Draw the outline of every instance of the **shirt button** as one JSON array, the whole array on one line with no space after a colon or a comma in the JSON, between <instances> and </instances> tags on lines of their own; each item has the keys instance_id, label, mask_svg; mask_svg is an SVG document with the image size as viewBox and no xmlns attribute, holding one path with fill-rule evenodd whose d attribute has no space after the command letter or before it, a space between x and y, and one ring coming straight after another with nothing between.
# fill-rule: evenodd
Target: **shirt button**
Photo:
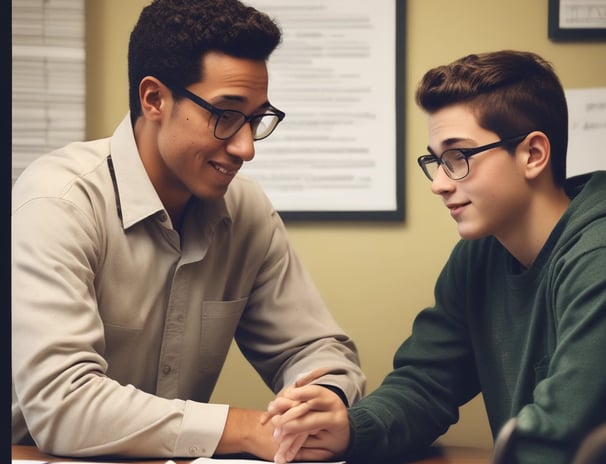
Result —
<instances>
[{"instance_id":1,"label":"shirt button","mask_svg":"<svg viewBox=\"0 0 606 464\"><path fill-rule=\"evenodd\" d=\"M168 375L171 371L171 366L169 365L164 365L162 371L165 375Z\"/></svg>"},{"instance_id":2,"label":"shirt button","mask_svg":"<svg viewBox=\"0 0 606 464\"><path fill-rule=\"evenodd\" d=\"M165 222L167 220L167 216L165 212L163 211L159 213L158 217L161 222Z\"/></svg>"},{"instance_id":3,"label":"shirt button","mask_svg":"<svg viewBox=\"0 0 606 464\"><path fill-rule=\"evenodd\" d=\"M199 456L200 454L198 446L194 446L196 445L192 446L188 449L190 456Z\"/></svg>"}]
</instances>

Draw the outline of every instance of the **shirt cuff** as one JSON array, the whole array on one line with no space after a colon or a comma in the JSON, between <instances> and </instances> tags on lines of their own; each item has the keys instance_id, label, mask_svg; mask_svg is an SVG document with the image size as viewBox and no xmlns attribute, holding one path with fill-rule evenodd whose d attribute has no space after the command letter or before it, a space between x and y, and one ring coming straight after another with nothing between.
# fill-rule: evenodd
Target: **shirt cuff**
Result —
<instances>
[{"instance_id":1,"label":"shirt cuff","mask_svg":"<svg viewBox=\"0 0 606 464\"><path fill-rule=\"evenodd\" d=\"M328 389L340 397L345 406L345 407L349 407L349 403L347 398L345 394L341 389L341 388L331 385L323 384L318 384L318 385Z\"/></svg>"},{"instance_id":2,"label":"shirt cuff","mask_svg":"<svg viewBox=\"0 0 606 464\"><path fill-rule=\"evenodd\" d=\"M223 433L227 417L229 406L220 404L210 404L191 401L186 401L183 420L180 433L175 444L175 457L210 457L214 454Z\"/></svg>"}]
</instances>

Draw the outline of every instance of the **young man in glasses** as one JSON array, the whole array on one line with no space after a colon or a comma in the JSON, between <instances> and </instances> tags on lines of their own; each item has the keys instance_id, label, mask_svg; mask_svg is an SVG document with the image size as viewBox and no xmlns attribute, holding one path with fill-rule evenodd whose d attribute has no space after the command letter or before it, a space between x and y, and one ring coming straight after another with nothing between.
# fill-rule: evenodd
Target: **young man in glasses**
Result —
<instances>
[{"instance_id":1,"label":"young man in glasses","mask_svg":"<svg viewBox=\"0 0 606 464\"><path fill-rule=\"evenodd\" d=\"M431 189L443 202L463 239L454 249L435 286L435 305L422 311L415 320L412 334L395 353L394 368L380 387L347 410L340 402L315 399L315 386L289 388L268 406L280 445L275 461L345 458L350 462L410 455L411 451L431 444L458 420L458 408L482 392L493 436L507 423L516 423L506 450L516 464L545 463L568 464L583 437L606 419L606 377L603 366L606 343L606 171L566 179L567 107L562 87L550 64L533 53L505 51L469 56L427 72L417 91L417 102L429 115L429 154L419 158L419 164L431 182ZM313 433L317 450L297 449L304 433Z\"/></svg>"},{"instance_id":2,"label":"young man in glasses","mask_svg":"<svg viewBox=\"0 0 606 464\"><path fill-rule=\"evenodd\" d=\"M67 456L194 457L243 452L271 460L277 448L271 423L261 421L264 410L248 410L208 402L233 339L268 386L276 393L303 373L315 371L320 397L352 404L363 394L365 382L355 345L333 319L288 240L283 222L258 186L237 174L243 163L254 158L254 142L270 135L285 115L268 101L267 59L282 38L278 26L265 15L234 0L155 0L144 8L129 40L130 112L110 138L70 145L34 161L16 182L13 192L12 370L13 374L12 429L13 443L36 443L43 451Z\"/></svg>"}]
</instances>

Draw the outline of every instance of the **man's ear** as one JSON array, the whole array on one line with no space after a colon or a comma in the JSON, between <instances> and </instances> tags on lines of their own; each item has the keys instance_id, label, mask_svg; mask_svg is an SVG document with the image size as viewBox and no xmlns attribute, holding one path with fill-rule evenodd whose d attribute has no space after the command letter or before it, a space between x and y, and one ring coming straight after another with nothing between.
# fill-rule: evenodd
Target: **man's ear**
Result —
<instances>
[{"instance_id":1,"label":"man's ear","mask_svg":"<svg viewBox=\"0 0 606 464\"><path fill-rule=\"evenodd\" d=\"M546 134L540 131L533 131L526 137L527 152L525 168L525 172L527 179L533 179L539 176L543 172L550 168L549 167L551 153L550 142Z\"/></svg>"},{"instance_id":2,"label":"man's ear","mask_svg":"<svg viewBox=\"0 0 606 464\"><path fill-rule=\"evenodd\" d=\"M141 104L142 113L145 118L152 120L160 118L166 105L166 99L170 94L170 90L160 82L157 78L150 76L146 76L141 81L139 85L139 96Z\"/></svg>"}]
</instances>

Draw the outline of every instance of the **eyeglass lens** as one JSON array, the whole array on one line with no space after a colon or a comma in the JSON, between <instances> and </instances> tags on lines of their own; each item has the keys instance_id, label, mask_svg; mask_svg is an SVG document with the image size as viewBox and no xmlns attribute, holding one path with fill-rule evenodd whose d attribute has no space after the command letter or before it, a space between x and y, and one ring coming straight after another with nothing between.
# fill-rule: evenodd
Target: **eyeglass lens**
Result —
<instances>
[{"instance_id":1,"label":"eyeglass lens","mask_svg":"<svg viewBox=\"0 0 606 464\"><path fill-rule=\"evenodd\" d=\"M454 149L452 150L448 150L443 153L441 158L444 169L446 169L451 178L455 179L463 177L468 173L468 163L467 159L461 151Z\"/></svg>"},{"instance_id":2,"label":"eyeglass lens","mask_svg":"<svg viewBox=\"0 0 606 464\"><path fill-rule=\"evenodd\" d=\"M464 177L468 171L468 166L466 158L461 151L455 149L447 150L441 155L441 162L449 177L456 179ZM435 158L424 160L424 168L426 172L431 179L434 179L437 174L440 165L437 160Z\"/></svg>"},{"instance_id":3,"label":"eyeglass lens","mask_svg":"<svg viewBox=\"0 0 606 464\"><path fill-rule=\"evenodd\" d=\"M247 117L243 114L237 111L228 110L224 110L217 120L215 127L215 137L222 139L226 139L231 137L240 130L240 129L247 121ZM254 116L250 122L254 141L265 138L271 134L280 120L277 114L267 113Z\"/></svg>"}]
</instances>

